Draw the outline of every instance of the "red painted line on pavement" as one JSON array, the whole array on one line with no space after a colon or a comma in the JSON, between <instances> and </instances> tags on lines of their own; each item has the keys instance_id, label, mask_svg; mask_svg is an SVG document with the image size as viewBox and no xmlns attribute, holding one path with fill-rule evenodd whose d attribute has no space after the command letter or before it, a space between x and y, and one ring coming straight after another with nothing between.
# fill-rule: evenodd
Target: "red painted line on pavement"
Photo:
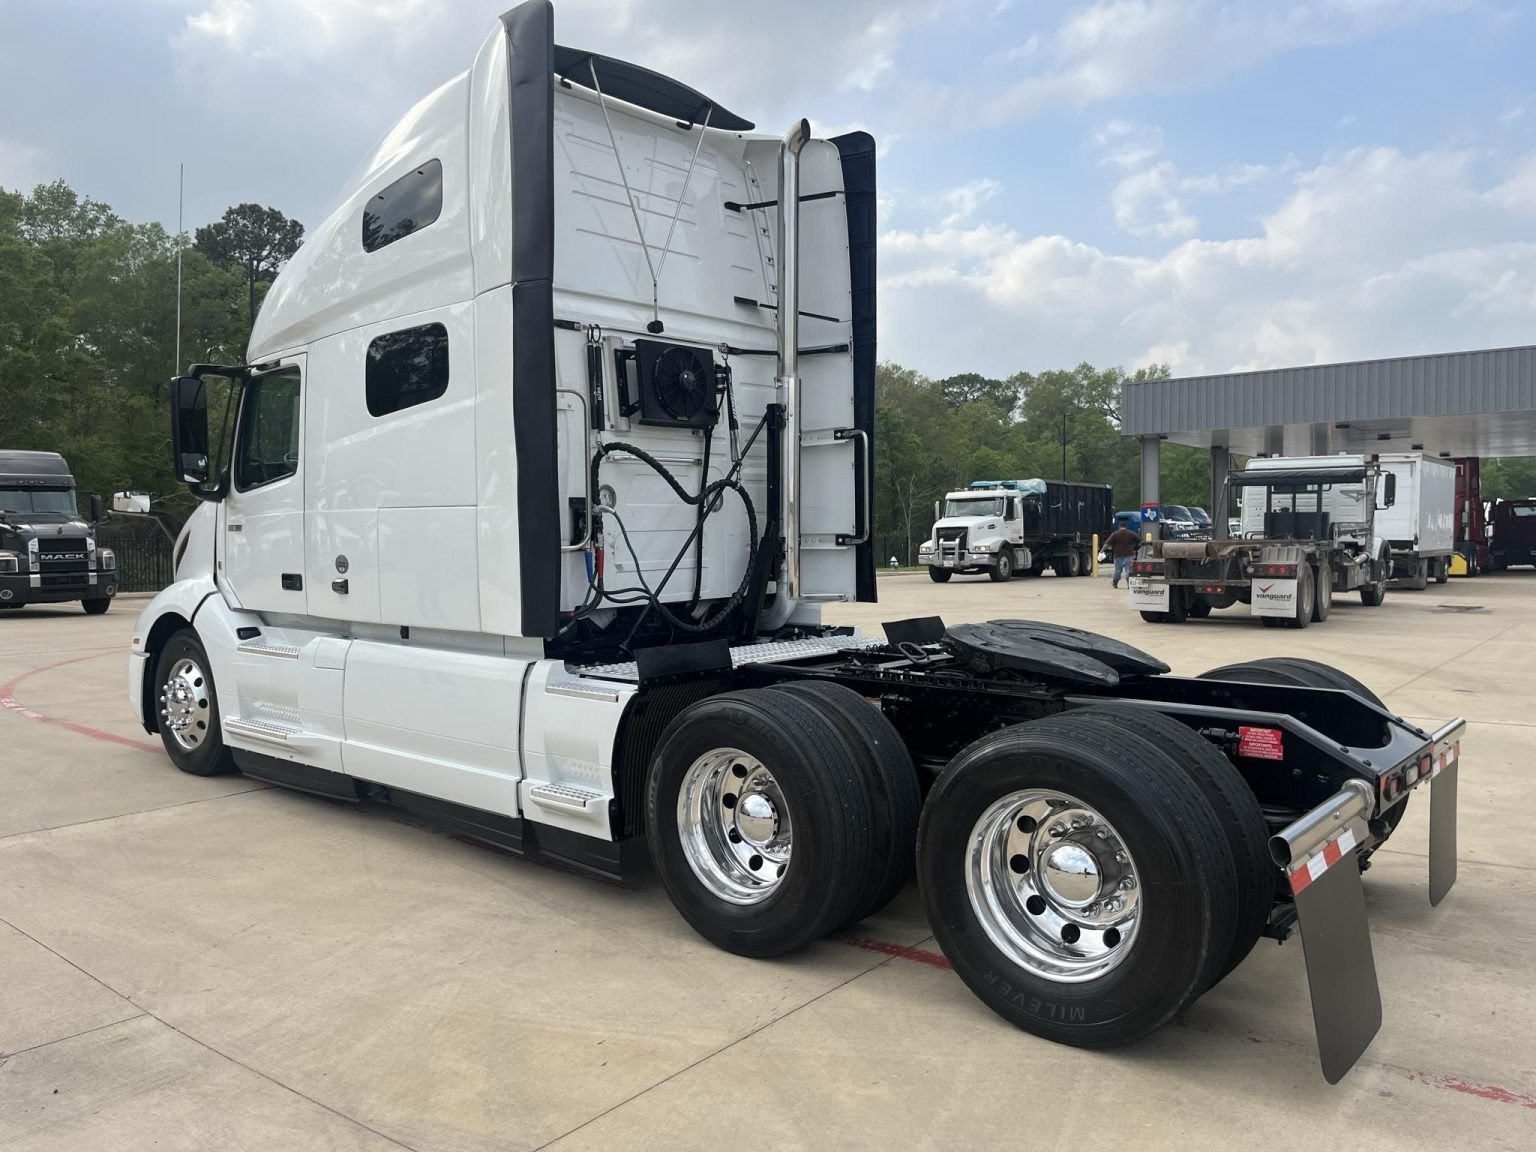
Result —
<instances>
[{"instance_id":1,"label":"red painted line on pavement","mask_svg":"<svg viewBox=\"0 0 1536 1152\"><path fill-rule=\"evenodd\" d=\"M60 668L86 661L119 654L115 652L104 652L64 660L24 671L0 687L0 706L19 716L56 726L85 737L157 754L164 752L160 745L123 736L39 712L20 703L14 696L16 687L31 677Z\"/></svg>"},{"instance_id":2,"label":"red painted line on pavement","mask_svg":"<svg viewBox=\"0 0 1536 1152\"><path fill-rule=\"evenodd\" d=\"M940 953L880 940L853 936L837 937L839 942L868 951L924 964L942 970L952 970L952 964Z\"/></svg>"},{"instance_id":3,"label":"red painted line on pavement","mask_svg":"<svg viewBox=\"0 0 1536 1152\"><path fill-rule=\"evenodd\" d=\"M1420 1072L1411 1073L1411 1078L1434 1087L1457 1092L1483 1099L1501 1103L1513 1104L1527 1109L1536 1110L1536 1096L1508 1089L1495 1085L1482 1084L1447 1075L1436 1076Z\"/></svg>"}]
</instances>

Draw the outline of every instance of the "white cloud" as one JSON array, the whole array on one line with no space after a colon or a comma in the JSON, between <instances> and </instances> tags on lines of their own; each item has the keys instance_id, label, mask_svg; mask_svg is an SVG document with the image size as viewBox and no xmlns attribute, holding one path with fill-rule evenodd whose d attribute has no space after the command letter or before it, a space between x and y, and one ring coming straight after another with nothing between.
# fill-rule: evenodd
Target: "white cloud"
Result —
<instances>
[{"instance_id":1,"label":"white cloud","mask_svg":"<svg viewBox=\"0 0 1536 1152\"><path fill-rule=\"evenodd\" d=\"M1499 115L1497 119L1502 124L1511 124L1515 123L1524 117L1528 111L1526 105L1518 105L1509 108Z\"/></svg>"},{"instance_id":2,"label":"white cloud","mask_svg":"<svg viewBox=\"0 0 1536 1152\"><path fill-rule=\"evenodd\" d=\"M942 226L948 228L956 227L970 220L981 206L1002 191L1002 186L996 179L983 178L949 190L942 194L941 199L950 212L942 220Z\"/></svg>"},{"instance_id":3,"label":"white cloud","mask_svg":"<svg viewBox=\"0 0 1536 1152\"><path fill-rule=\"evenodd\" d=\"M1057 235L1029 236L990 222L886 232L881 241L883 355L936 374L973 369L996 374L1079 362L1138 364L1171 359L1175 372L1215 371L1529 342L1536 327L1536 230L1508 209L1536 202L1496 193L1519 178L1492 184L1480 179L1470 154L1443 149L1411 154L1382 148L1352 150L1294 176L1291 188L1253 235L1218 241L1187 239L1154 256L1126 255ZM1519 173L1536 172L1536 155L1519 166Z\"/></svg>"},{"instance_id":4,"label":"white cloud","mask_svg":"<svg viewBox=\"0 0 1536 1152\"><path fill-rule=\"evenodd\" d=\"M1184 175L1174 162L1162 158L1163 134L1159 127L1115 119L1100 125L1093 138L1103 154L1100 163L1124 172L1110 192L1110 203L1117 226L1134 235L1178 239L1196 235L1200 221L1186 205L1187 198L1219 195L1270 176L1273 170L1266 165L1242 164L1221 172L1195 176Z\"/></svg>"}]
</instances>

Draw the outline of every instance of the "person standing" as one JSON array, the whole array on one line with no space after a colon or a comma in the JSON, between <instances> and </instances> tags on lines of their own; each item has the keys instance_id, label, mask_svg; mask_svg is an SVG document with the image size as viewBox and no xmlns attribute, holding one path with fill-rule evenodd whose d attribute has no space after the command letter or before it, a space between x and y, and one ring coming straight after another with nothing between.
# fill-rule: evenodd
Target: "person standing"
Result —
<instances>
[{"instance_id":1,"label":"person standing","mask_svg":"<svg viewBox=\"0 0 1536 1152\"><path fill-rule=\"evenodd\" d=\"M1140 543L1140 539L1137 533L1126 527L1121 527L1116 530L1104 541L1104 545L1111 553L1113 561L1112 587L1118 588L1123 577L1128 579L1128 571Z\"/></svg>"}]
</instances>

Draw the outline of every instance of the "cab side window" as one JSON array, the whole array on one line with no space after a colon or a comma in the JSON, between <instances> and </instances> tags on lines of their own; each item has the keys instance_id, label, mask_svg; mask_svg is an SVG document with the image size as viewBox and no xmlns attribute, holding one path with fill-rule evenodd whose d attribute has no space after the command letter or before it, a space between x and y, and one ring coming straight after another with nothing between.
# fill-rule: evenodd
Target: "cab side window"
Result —
<instances>
[{"instance_id":1,"label":"cab side window","mask_svg":"<svg viewBox=\"0 0 1536 1152\"><path fill-rule=\"evenodd\" d=\"M247 385L241 413L241 424L235 459L235 487L242 491L292 476L298 467L301 420L300 413L300 372L295 366L252 377Z\"/></svg>"}]
</instances>

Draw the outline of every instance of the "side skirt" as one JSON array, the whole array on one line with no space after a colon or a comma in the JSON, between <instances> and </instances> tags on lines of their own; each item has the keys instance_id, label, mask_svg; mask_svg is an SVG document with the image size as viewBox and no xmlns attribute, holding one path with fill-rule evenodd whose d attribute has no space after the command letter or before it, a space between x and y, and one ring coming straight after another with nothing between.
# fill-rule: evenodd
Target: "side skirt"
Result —
<instances>
[{"instance_id":1,"label":"side skirt","mask_svg":"<svg viewBox=\"0 0 1536 1152\"><path fill-rule=\"evenodd\" d=\"M237 748L230 748L236 765L245 776L290 789L333 799L384 805L408 812L443 831L478 841L528 858L552 860L601 877L620 881L632 876L648 857L643 840L636 838L617 841L598 840L574 832L361 780L354 777Z\"/></svg>"}]
</instances>

